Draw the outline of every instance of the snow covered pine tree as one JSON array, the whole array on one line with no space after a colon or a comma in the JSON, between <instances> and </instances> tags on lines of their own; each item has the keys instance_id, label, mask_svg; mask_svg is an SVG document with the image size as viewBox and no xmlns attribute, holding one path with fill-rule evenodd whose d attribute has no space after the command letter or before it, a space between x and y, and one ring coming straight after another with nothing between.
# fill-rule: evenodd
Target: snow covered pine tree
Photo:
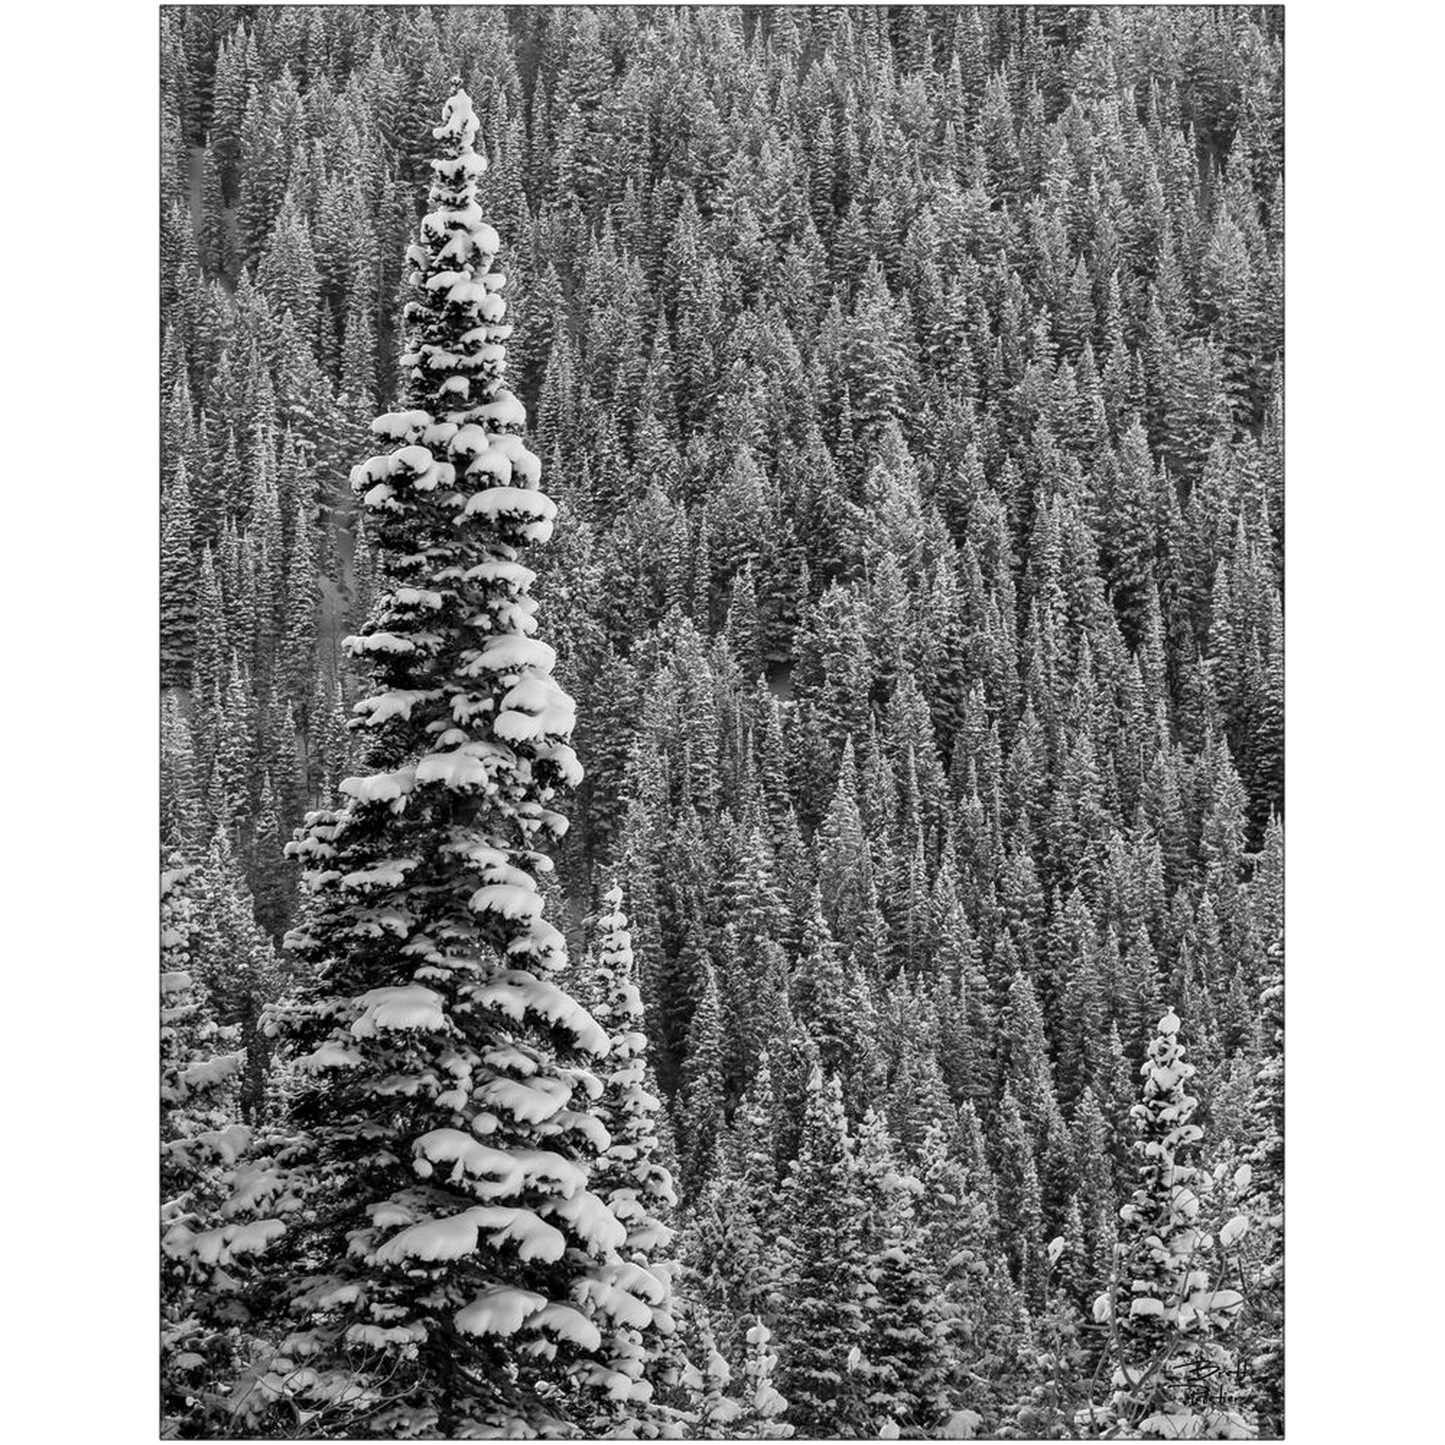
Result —
<instances>
[{"instance_id":1,"label":"snow covered pine tree","mask_svg":"<svg viewBox=\"0 0 1445 1445\"><path fill-rule=\"evenodd\" d=\"M610 1408L590 1425L589 1433L651 1438L668 1433L666 1409L658 1404L655 1375L675 1374L680 1367L671 1302L676 1265L668 1256L674 1231L666 1221L677 1202L670 1171L659 1161L658 1118L662 1107L648 1065L642 999L634 977L634 956L621 887L614 885L604 895L595 966L596 1016L609 1033L610 1049L601 1073L603 1089L595 1107L612 1142L592 1170L590 1184L627 1231L621 1259L609 1272L610 1281L648 1302L631 1317L620 1310L604 1333L603 1360L588 1372L607 1395Z\"/></svg>"},{"instance_id":2,"label":"snow covered pine tree","mask_svg":"<svg viewBox=\"0 0 1445 1445\"><path fill-rule=\"evenodd\" d=\"M232 1223L210 1228L221 1200L230 1192L230 1170L249 1143L249 1130L235 1121L244 1053L231 1047L239 1030L217 1026L206 989L192 973L194 867L173 854L161 875L160 1058L162 1230L161 1267L162 1426L168 1433L181 1415L212 1427L225 1411L215 1384L233 1372L232 1341L227 1330L225 1276L234 1254L243 1254L266 1234Z\"/></svg>"},{"instance_id":3,"label":"snow covered pine tree","mask_svg":"<svg viewBox=\"0 0 1445 1445\"><path fill-rule=\"evenodd\" d=\"M553 979L566 962L563 936L543 918L542 880L566 821L549 805L582 774L569 744L575 708L551 677L554 651L538 638L523 548L549 538L556 507L538 490L540 462L523 444L524 408L504 385L503 276L492 269L500 241L478 212L477 182L487 163L472 147L479 122L459 80L445 106L428 212L408 256L414 297L407 306L406 410L379 416L372 429L394 445L352 473L384 568L371 619L346 646L369 662L376 690L354 709L370 737L369 774L343 781L344 807L312 814L290 851L304 862L315 908L287 942L311 977L276 1016L276 1030L304 1074L292 1112L297 1131L287 1227L263 1283L290 1326L259 1387L273 1405L298 1411L305 1433L452 1438L566 1434L597 1415L602 1333L647 1326L652 1308L618 1268L629 1233L588 1185L588 1168L610 1141L591 1104L601 1086L585 1065L609 1047L600 1026Z\"/></svg>"},{"instance_id":4,"label":"snow covered pine tree","mask_svg":"<svg viewBox=\"0 0 1445 1445\"><path fill-rule=\"evenodd\" d=\"M1141 1101L1131 1108L1137 1131L1134 1149L1140 1181L1120 1213L1119 1281L1094 1304L1097 1321L1113 1320L1114 1396L1102 1412L1085 1411L1081 1419L1110 1425L1106 1433L1116 1438L1227 1439L1254 1438L1256 1429L1232 1404L1235 1364L1222 1339L1235 1323L1244 1299L1239 1290L1212 1287L1205 1260L1213 1242L1200 1223L1201 1196L1210 1186L1208 1173L1189 1161L1204 1133L1191 1119L1198 1102L1185 1088L1195 1071L1179 1041L1180 1019L1171 1010L1160 1019L1140 1071L1144 1080Z\"/></svg>"}]
</instances>

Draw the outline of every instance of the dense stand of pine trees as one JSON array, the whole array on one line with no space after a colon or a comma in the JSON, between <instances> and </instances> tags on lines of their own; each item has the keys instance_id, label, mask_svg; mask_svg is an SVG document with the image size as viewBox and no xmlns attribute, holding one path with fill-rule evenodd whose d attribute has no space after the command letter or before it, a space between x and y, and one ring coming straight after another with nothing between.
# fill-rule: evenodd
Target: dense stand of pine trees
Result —
<instances>
[{"instance_id":1,"label":"dense stand of pine trees","mask_svg":"<svg viewBox=\"0 0 1445 1445\"><path fill-rule=\"evenodd\" d=\"M1269 9L211 7L162 11L163 1409L170 1434L1232 1436L1282 1429L1283 12Z\"/></svg>"}]
</instances>

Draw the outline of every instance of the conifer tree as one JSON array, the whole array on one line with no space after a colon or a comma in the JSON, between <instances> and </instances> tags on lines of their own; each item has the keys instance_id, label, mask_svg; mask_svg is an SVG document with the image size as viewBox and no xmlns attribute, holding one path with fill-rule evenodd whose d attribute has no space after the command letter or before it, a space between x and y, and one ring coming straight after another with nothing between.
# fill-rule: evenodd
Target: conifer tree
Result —
<instances>
[{"instance_id":1,"label":"conifer tree","mask_svg":"<svg viewBox=\"0 0 1445 1445\"><path fill-rule=\"evenodd\" d=\"M1246 1336L1251 1352L1248 1397L1256 1412L1261 1436L1270 1437L1284 1435L1284 1259L1283 1236L1284 1151L1284 1098L1283 1081L1284 1005L1283 947L1277 939L1269 948L1268 964L1259 999L1262 1058L1256 1070L1251 1105L1257 1137L1246 1164L1250 1176L1243 1191L1251 1220L1249 1254L1254 1267L1250 1281L1250 1306Z\"/></svg>"},{"instance_id":2,"label":"conifer tree","mask_svg":"<svg viewBox=\"0 0 1445 1445\"><path fill-rule=\"evenodd\" d=\"M740 1353L742 1322L771 1313L777 1296L776 1253L770 1246L777 1215L777 1162L773 1123L774 1089L769 1057L765 1054L754 1077L739 1103L732 1126L726 1132L719 1151L719 1167L706 1184L689 1219L689 1298L705 1303L711 1316L724 1323L721 1335L725 1351L735 1357Z\"/></svg>"},{"instance_id":3,"label":"conifer tree","mask_svg":"<svg viewBox=\"0 0 1445 1445\"><path fill-rule=\"evenodd\" d=\"M368 775L347 780L343 807L314 814L291 850L306 864L315 909L287 943L311 976L277 1019L277 1032L307 1077L291 1112L302 1134L292 1153L286 1232L269 1256L268 1297L292 1318L274 1390L343 1420L365 1409L369 1431L411 1433L561 1429L571 1389L586 1390L577 1367L599 1359L601 1321L650 1326L651 1306L609 1278L627 1231L588 1185L588 1166L607 1138L583 1097L576 1063L607 1053L607 1036L558 983L566 943L544 918L540 884L564 824L550 802L581 775L569 745L574 706L551 678L552 650L539 640L522 549L549 536L554 506L538 489L539 466L520 438L524 409L501 384L504 304L492 262L500 245L474 200L485 162L473 147L478 121L458 81L439 125L429 210L408 256L413 289L403 363L409 407L373 424L394 447L352 473L387 559L387 588L351 649L371 662L374 691L357 709L371 736Z\"/></svg>"},{"instance_id":4,"label":"conifer tree","mask_svg":"<svg viewBox=\"0 0 1445 1445\"><path fill-rule=\"evenodd\" d=\"M1137 1184L1122 1211L1117 1281L1095 1306L1096 1318L1111 1320L1116 1361L1108 1416L1123 1429L1145 1438L1250 1438L1254 1428L1233 1404L1234 1360L1225 1342L1244 1301L1239 1290L1212 1286L1207 1266L1209 1242L1200 1214L1209 1176L1192 1161L1203 1132L1191 1119L1198 1101L1186 1091L1195 1067L1185 1061L1178 1017L1170 1011L1160 1021L1142 1067L1142 1100L1133 1106Z\"/></svg>"},{"instance_id":5,"label":"conifer tree","mask_svg":"<svg viewBox=\"0 0 1445 1445\"><path fill-rule=\"evenodd\" d=\"M682 1159L685 1184L689 1195L697 1193L712 1171L717 1144L724 1119L723 1047L720 1002L716 973L709 959L702 960L700 994L687 1034L685 1059L681 1071L676 1116L683 1152Z\"/></svg>"},{"instance_id":6,"label":"conifer tree","mask_svg":"<svg viewBox=\"0 0 1445 1445\"><path fill-rule=\"evenodd\" d=\"M279 997L281 971L272 942L258 922L254 900L232 841L232 830L224 821L218 821L190 886L194 902L194 922L190 948L194 976L207 991L219 1024L239 1027L239 1040L246 1052L246 1070L240 1084L239 1113L249 1122L254 1120L264 1086L271 1047L262 1032L262 1017L267 1005Z\"/></svg>"},{"instance_id":7,"label":"conifer tree","mask_svg":"<svg viewBox=\"0 0 1445 1445\"><path fill-rule=\"evenodd\" d=\"M998 1180L1001 1231L1012 1274L1022 1297L1032 1302L1037 1299L1042 1277L1043 1201L1034 1145L1013 1093L1006 1087L999 1116L996 1171Z\"/></svg>"},{"instance_id":8,"label":"conifer tree","mask_svg":"<svg viewBox=\"0 0 1445 1445\"><path fill-rule=\"evenodd\" d=\"M163 498L161 544L161 682L163 687L184 687L190 683L197 617L197 572L194 551L195 522L186 467L181 458Z\"/></svg>"},{"instance_id":9,"label":"conifer tree","mask_svg":"<svg viewBox=\"0 0 1445 1445\"><path fill-rule=\"evenodd\" d=\"M924 1186L897 1161L884 1118L870 1110L860 1126L858 1140L859 1189L863 1204L869 1292L865 1305L866 1355L870 1404L879 1423L890 1420L902 1430L928 1435L945 1414L946 1324L942 1308L941 1283L924 1245L914 1205Z\"/></svg>"},{"instance_id":10,"label":"conifer tree","mask_svg":"<svg viewBox=\"0 0 1445 1445\"><path fill-rule=\"evenodd\" d=\"M219 1385L233 1365L237 1343L225 1323L225 1267L232 1252L244 1254L248 1241L235 1223L228 1227L218 1221L229 1172L249 1144L249 1131L238 1120L238 1083L245 1055L234 1047L239 1030L218 1025L206 989L190 968L195 917L194 868L173 857L161 876L160 1073L161 1129L161 1267L163 1418L214 1427L224 1418Z\"/></svg>"},{"instance_id":11,"label":"conifer tree","mask_svg":"<svg viewBox=\"0 0 1445 1445\"><path fill-rule=\"evenodd\" d=\"M645 1331L624 1315L604 1327L603 1362L595 1376L610 1406L595 1427L615 1423L640 1434L654 1417L650 1407L659 1396L654 1367L665 1360L675 1328L670 1303L676 1267L669 1254L674 1231L667 1220L677 1201L670 1172L661 1161L657 1124L661 1107L648 1066L642 1001L633 977L633 952L621 887L613 885L604 896L598 932L593 990L598 997L592 1014L609 1035L610 1048L600 1073L603 1088L594 1109L611 1142L591 1169L589 1188L604 1201L627 1232L607 1281L610 1288L640 1296L650 1308L651 1318Z\"/></svg>"},{"instance_id":12,"label":"conifer tree","mask_svg":"<svg viewBox=\"0 0 1445 1445\"><path fill-rule=\"evenodd\" d=\"M811 1035L824 1071L839 1077L847 1101L859 1116L868 1091L872 1066L872 1048L867 1033L868 1008L859 976L832 938L823 915L821 893L815 888L798 959L791 979L791 1001L793 1014Z\"/></svg>"},{"instance_id":13,"label":"conifer tree","mask_svg":"<svg viewBox=\"0 0 1445 1445\"><path fill-rule=\"evenodd\" d=\"M849 1133L838 1080L815 1066L808 1082L800 1148L784 1186L781 1209L783 1267L778 1322L782 1350L777 1387L788 1400L790 1420L799 1435L866 1433L874 1423L868 1407L866 1377L862 1367L868 1286L860 1254L861 1202L857 1191L853 1141Z\"/></svg>"},{"instance_id":14,"label":"conifer tree","mask_svg":"<svg viewBox=\"0 0 1445 1445\"><path fill-rule=\"evenodd\" d=\"M161 835L163 846L188 857L204 836L202 789L191 729L173 692L163 699L161 715Z\"/></svg>"},{"instance_id":15,"label":"conifer tree","mask_svg":"<svg viewBox=\"0 0 1445 1445\"><path fill-rule=\"evenodd\" d=\"M747 1352L744 1367L744 1382L741 1418L734 1423L740 1439L788 1439L794 1435L795 1427L785 1419L789 1404L772 1382L778 1368L778 1357L772 1343L772 1334L768 1327L759 1322L749 1326L746 1337Z\"/></svg>"}]
</instances>

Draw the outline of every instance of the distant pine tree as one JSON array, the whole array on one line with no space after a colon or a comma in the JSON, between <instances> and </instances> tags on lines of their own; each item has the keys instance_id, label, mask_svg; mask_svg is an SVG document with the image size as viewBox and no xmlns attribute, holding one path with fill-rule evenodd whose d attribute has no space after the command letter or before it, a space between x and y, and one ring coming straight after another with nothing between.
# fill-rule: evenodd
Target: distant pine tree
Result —
<instances>
[{"instance_id":1,"label":"distant pine tree","mask_svg":"<svg viewBox=\"0 0 1445 1445\"><path fill-rule=\"evenodd\" d=\"M862 1354L866 1342L864 1306L869 1290L861 1252L862 1204L857 1190L854 1148L844 1113L839 1081L815 1067L808 1083L800 1149L782 1190L780 1247L784 1258L778 1319L781 1358L777 1386L789 1402L789 1418L799 1435L867 1433L873 1424Z\"/></svg>"},{"instance_id":2,"label":"distant pine tree","mask_svg":"<svg viewBox=\"0 0 1445 1445\"><path fill-rule=\"evenodd\" d=\"M196 640L197 612L197 570L194 549L195 523L185 462L180 460L162 501L161 570L161 631L160 646L162 687L185 687L190 683Z\"/></svg>"}]
</instances>

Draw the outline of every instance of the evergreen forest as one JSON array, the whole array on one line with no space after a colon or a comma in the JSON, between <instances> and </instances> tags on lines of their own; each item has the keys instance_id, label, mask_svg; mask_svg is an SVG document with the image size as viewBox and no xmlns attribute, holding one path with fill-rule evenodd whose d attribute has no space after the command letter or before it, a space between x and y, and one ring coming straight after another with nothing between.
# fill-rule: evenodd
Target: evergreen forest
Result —
<instances>
[{"instance_id":1,"label":"evergreen forest","mask_svg":"<svg viewBox=\"0 0 1445 1445\"><path fill-rule=\"evenodd\" d=\"M1259 6L483 6L165 6L160 12L160 1181L161 1431L166 1438L1243 1439L1283 1434L1283 9Z\"/></svg>"}]
</instances>

